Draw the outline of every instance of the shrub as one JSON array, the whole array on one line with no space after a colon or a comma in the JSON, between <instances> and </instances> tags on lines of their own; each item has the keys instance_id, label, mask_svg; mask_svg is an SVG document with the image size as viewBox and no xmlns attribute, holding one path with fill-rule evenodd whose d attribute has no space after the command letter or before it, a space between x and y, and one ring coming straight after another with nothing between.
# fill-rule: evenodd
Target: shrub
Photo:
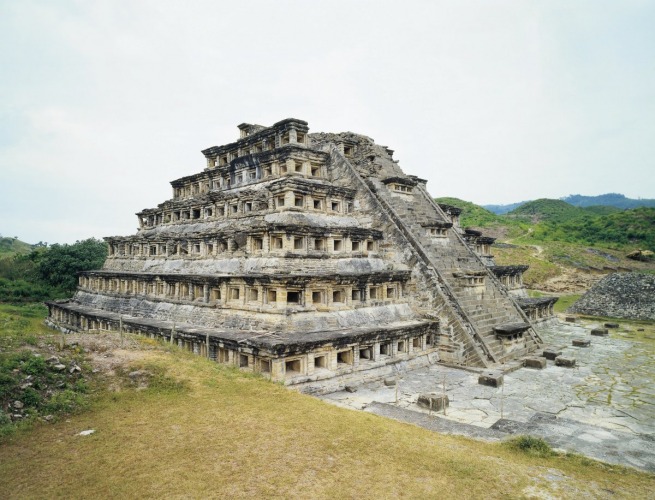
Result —
<instances>
[{"instance_id":1,"label":"shrub","mask_svg":"<svg viewBox=\"0 0 655 500\"><path fill-rule=\"evenodd\" d=\"M505 442L506 446L515 451L521 452L532 456L541 457L549 457L555 454L552 448L544 439L527 435L522 435L510 439Z\"/></svg>"}]
</instances>

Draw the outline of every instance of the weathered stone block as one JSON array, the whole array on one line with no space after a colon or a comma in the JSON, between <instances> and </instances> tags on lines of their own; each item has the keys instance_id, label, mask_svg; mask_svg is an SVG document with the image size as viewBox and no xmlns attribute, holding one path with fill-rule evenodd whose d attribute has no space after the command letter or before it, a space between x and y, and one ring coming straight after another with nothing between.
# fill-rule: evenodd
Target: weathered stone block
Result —
<instances>
[{"instance_id":1,"label":"weathered stone block","mask_svg":"<svg viewBox=\"0 0 655 500\"><path fill-rule=\"evenodd\" d=\"M576 359L562 356L558 356L555 360L555 364L556 366L567 367L574 367L576 364Z\"/></svg>"},{"instance_id":2,"label":"weathered stone block","mask_svg":"<svg viewBox=\"0 0 655 500\"><path fill-rule=\"evenodd\" d=\"M524 366L529 368L542 369L546 368L547 364L547 360L545 358L534 357L532 358L526 358L524 361Z\"/></svg>"},{"instance_id":3,"label":"weathered stone block","mask_svg":"<svg viewBox=\"0 0 655 500\"><path fill-rule=\"evenodd\" d=\"M562 352L561 350L551 349L545 349L542 354L542 356L546 358L548 360L554 360L563 353Z\"/></svg>"},{"instance_id":4,"label":"weathered stone block","mask_svg":"<svg viewBox=\"0 0 655 500\"><path fill-rule=\"evenodd\" d=\"M575 339L572 341L572 345L576 347L588 347L591 345L591 341L588 339Z\"/></svg>"},{"instance_id":5,"label":"weathered stone block","mask_svg":"<svg viewBox=\"0 0 655 500\"><path fill-rule=\"evenodd\" d=\"M607 336L608 334L608 330L606 329L592 329L591 334L593 336Z\"/></svg>"},{"instance_id":6,"label":"weathered stone block","mask_svg":"<svg viewBox=\"0 0 655 500\"><path fill-rule=\"evenodd\" d=\"M386 378L388 379L384 379L384 385L387 386L395 386L396 384L396 379L392 378Z\"/></svg>"},{"instance_id":7,"label":"weathered stone block","mask_svg":"<svg viewBox=\"0 0 655 500\"><path fill-rule=\"evenodd\" d=\"M565 316L565 321L568 322L573 323L577 322L577 318L575 317L567 316L566 318Z\"/></svg>"},{"instance_id":8,"label":"weathered stone block","mask_svg":"<svg viewBox=\"0 0 655 500\"><path fill-rule=\"evenodd\" d=\"M504 375L500 372L486 372L479 375L478 380L478 384L494 387L498 387L502 386L504 381Z\"/></svg>"},{"instance_id":9,"label":"weathered stone block","mask_svg":"<svg viewBox=\"0 0 655 500\"><path fill-rule=\"evenodd\" d=\"M449 406L449 399L447 395L445 395L434 393L428 393L424 394L420 394L418 398L417 404L422 407L436 411L441 411Z\"/></svg>"},{"instance_id":10,"label":"weathered stone block","mask_svg":"<svg viewBox=\"0 0 655 500\"><path fill-rule=\"evenodd\" d=\"M357 388L353 386L349 385L346 385L344 388L345 391L351 393L353 393L357 391Z\"/></svg>"},{"instance_id":11,"label":"weathered stone block","mask_svg":"<svg viewBox=\"0 0 655 500\"><path fill-rule=\"evenodd\" d=\"M604 324L604 326L607 328L613 328L611 329L619 328L619 324L618 323L609 322Z\"/></svg>"}]
</instances>

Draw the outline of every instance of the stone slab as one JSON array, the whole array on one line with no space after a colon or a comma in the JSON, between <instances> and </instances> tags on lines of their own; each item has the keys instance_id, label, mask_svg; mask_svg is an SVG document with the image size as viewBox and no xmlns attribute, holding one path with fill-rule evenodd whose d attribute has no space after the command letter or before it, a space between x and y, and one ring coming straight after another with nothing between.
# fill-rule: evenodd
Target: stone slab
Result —
<instances>
[{"instance_id":1,"label":"stone slab","mask_svg":"<svg viewBox=\"0 0 655 500\"><path fill-rule=\"evenodd\" d=\"M528 368L542 369L546 368L547 364L547 362L546 358L540 357L542 358L536 357L532 357L530 358L526 358L524 361L524 366Z\"/></svg>"},{"instance_id":2,"label":"stone slab","mask_svg":"<svg viewBox=\"0 0 655 500\"><path fill-rule=\"evenodd\" d=\"M493 387L502 387L504 379L502 372L488 371L479 375L478 380L478 384Z\"/></svg>"},{"instance_id":3,"label":"stone slab","mask_svg":"<svg viewBox=\"0 0 655 500\"><path fill-rule=\"evenodd\" d=\"M448 395L444 395L435 393L424 393L419 395L417 403L421 407L429 409L433 411L442 411L449 406L449 400Z\"/></svg>"},{"instance_id":4,"label":"stone slab","mask_svg":"<svg viewBox=\"0 0 655 500\"><path fill-rule=\"evenodd\" d=\"M575 347L590 347L591 343L592 342L588 339L573 339L571 344Z\"/></svg>"},{"instance_id":5,"label":"stone slab","mask_svg":"<svg viewBox=\"0 0 655 500\"><path fill-rule=\"evenodd\" d=\"M592 329L591 331L591 335L594 336L607 336L609 333L607 329Z\"/></svg>"},{"instance_id":6,"label":"stone slab","mask_svg":"<svg viewBox=\"0 0 655 500\"><path fill-rule=\"evenodd\" d=\"M562 352L562 351L558 349L545 349L542 354L547 360L554 360L563 353Z\"/></svg>"},{"instance_id":7,"label":"stone slab","mask_svg":"<svg viewBox=\"0 0 655 500\"><path fill-rule=\"evenodd\" d=\"M556 366L567 367L574 367L576 364L576 359L574 358L562 356L558 356L555 360L555 364Z\"/></svg>"}]
</instances>

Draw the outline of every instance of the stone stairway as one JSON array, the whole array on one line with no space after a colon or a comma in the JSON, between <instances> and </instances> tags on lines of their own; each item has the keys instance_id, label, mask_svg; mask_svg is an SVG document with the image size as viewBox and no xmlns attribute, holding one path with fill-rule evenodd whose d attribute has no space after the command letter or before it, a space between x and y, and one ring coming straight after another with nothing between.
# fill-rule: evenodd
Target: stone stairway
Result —
<instances>
[{"instance_id":1,"label":"stone stairway","mask_svg":"<svg viewBox=\"0 0 655 500\"><path fill-rule=\"evenodd\" d=\"M395 196L380 182L374 191L384 204L390 206L413 238L422 248L428 259L429 263L448 287L463 311L466 318L491 352L493 361L502 362L523 353L515 351L508 355L503 352L501 342L493 328L511 323L529 323L521 310L499 283L488 269L456 233L454 229L447 229L446 236L436 238L430 235L424 225L449 222L435 204L426 199L427 193L418 185L410 197ZM540 340L531 327L526 336L528 342L525 354L538 346ZM469 286L462 276L469 274L484 276L484 285Z\"/></svg>"}]
</instances>

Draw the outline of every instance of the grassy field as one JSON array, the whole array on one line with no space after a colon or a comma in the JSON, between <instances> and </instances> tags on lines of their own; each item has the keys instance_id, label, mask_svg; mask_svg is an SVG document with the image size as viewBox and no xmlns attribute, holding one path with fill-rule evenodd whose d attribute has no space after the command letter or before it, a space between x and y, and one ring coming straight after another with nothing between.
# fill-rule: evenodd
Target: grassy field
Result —
<instances>
[{"instance_id":1,"label":"grassy field","mask_svg":"<svg viewBox=\"0 0 655 500\"><path fill-rule=\"evenodd\" d=\"M5 498L241 497L384 498L395 497L492 498L545 497L578 498L582 496L648 498L655 489L655 476L620 467L606 465L576 456L557 455L525 441L513 446L442 435L370 414L342 409L254 376L216 364L170 346L132 340L129 355L120 349L99 353L100 359L128 359L125 365L101 376L97 383L105 389L93 394L90 406L52 423L37 421L0 441L0 497ZM11 346L4 344L4 351L39 345L43 331L29 318L21 333L11 333ZM135 384L134 371L139 373L145 384ZM78 434L89 428L96 431L87 437Z\"/></svg>"}]
</instances>

